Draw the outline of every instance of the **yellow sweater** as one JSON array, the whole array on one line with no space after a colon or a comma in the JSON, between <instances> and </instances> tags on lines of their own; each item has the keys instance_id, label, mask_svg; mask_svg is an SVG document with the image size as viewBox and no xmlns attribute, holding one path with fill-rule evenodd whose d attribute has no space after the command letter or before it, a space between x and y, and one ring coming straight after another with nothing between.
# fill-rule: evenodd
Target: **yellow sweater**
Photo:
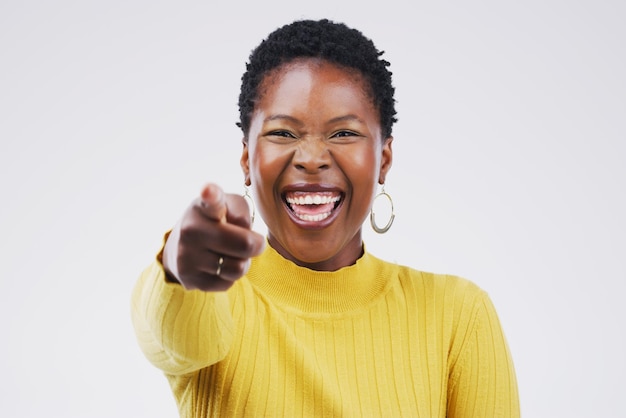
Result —
<instances>
[{"instance_id":1,"label":"yellow sweater","mask_svg":"<svg viewBox=\"0 0 626 418\"><path fill-rule=\"evenodd\" d=\"M494 307L485 293L469 281L455 277L426 273L382 261L367 253L355 264L335 272L319 272L300 267L285 259L268 245L262 255L253 259L249 272L227 292L211 293L184 290L181 286L165 282L162 266L156 261L141 274L132 297L132 316L139 343L147 358L167 375L182 417L463 417L482 418L519 416L519 404L513 364Z\"/></svg>"}]
</instances>

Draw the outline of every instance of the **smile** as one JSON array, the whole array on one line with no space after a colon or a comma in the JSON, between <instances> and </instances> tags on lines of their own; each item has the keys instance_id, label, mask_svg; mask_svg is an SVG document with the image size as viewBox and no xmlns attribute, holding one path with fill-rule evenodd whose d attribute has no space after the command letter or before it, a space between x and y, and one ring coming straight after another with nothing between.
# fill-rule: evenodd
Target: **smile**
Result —
<instances>
[{"instance_id":1,"label":"smile","mask_svg":"<svg viewBox=\"0 0 626 418\"><path fill-rule=\"evenodd\" d=\"M298 219L305 222L320 222L325 220L330 217L333 212L339 205L342 198L342 193L335 191L313 192L294 191L285 193L284 199L294 216Z\"/></svg>"}]
</instances>

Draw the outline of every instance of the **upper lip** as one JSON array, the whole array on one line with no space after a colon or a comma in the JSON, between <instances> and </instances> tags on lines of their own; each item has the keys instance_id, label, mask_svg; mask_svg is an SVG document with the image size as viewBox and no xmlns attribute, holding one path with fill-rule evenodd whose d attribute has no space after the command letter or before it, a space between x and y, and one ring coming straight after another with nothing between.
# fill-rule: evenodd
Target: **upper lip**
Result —
<instances>
[{"instance_id":1,"label":"upper lip","mask_svg":"<svg viewBox=\"0 0 626 418\"><path fill-rule=\"evenodd\" d=\"M327 192L344 193L339 187L332 185L315 183L294 183L296 184L291 184L284 187L281 192L283 196L287 193L292 192L308 192L312 193Z\"/></svg>"}]
</instances>

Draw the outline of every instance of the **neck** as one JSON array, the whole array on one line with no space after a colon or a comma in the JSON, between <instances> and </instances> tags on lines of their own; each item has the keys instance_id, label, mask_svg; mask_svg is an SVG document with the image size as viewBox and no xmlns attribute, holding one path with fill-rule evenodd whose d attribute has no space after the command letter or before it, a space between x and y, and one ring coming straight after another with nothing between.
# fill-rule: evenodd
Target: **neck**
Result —
<instances>
[{"instance_id":1,"label":"neck","mask_svg":"<svg viewBox=\"0 0 626 418\"><path fill-rule=\"evenodd\" d=\"M311 270L320 271L335 271L347 266L354 265L359 258L363 255L364 251L362 239L360 231L349 241L338 252L323 260L307 259L306 255L297 257L280 243L271 232L268 235L268 243L274 249L283 257L301 267L307 268Z\"/></svg>"}]
</instances>

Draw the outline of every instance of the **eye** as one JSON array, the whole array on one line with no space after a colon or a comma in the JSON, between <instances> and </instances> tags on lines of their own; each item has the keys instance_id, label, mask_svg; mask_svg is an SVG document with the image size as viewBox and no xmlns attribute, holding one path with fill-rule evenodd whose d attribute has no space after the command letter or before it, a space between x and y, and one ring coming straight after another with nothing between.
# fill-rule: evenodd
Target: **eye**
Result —
<instances>
[{"instance_id":1,"label":"eye","mask_svg":"<svg viewBox=\"0 0 626 418\"><path fill-rule=\"evenodd\" d=\"M342 130L335 133L330 137L333 138L347 138L360 136L362 136L357 133L352 131L346 130Z\"/></svg>"},{"instance_id":2,"label":"eye","mask_svg":"<svg viewBox=\"0 0 626 418\"><path fill-rule=\"evenodd\" d=\"M269 136L279 137L288 138L296 138L296 136L292 133L288 131L284 130L274 130L276 131L272 131L267 134Z\"/></svg>"}]
</instances>

